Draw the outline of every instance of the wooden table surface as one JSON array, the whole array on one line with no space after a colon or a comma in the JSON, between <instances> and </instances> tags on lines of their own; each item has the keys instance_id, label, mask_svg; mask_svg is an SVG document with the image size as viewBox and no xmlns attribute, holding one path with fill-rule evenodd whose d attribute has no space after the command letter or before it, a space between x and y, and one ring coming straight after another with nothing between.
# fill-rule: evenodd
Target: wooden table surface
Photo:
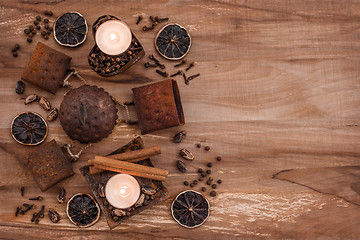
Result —
<instances>
[{"instance_id":1,"label":"wooden table surface","mask_svg":"<svg viewBox=\"0 0 360 240\"><path fill-rule=\"evenodd\" d=\"M360 14L360 1L345 0L263 1L236 0L232 1L130 1L0 0L0 55L0 101L1 111L0 134L0 239L149 239L154 238L177 239L360 239ZM95 155L104 155L125 144L140 133L137 126L120 125L105 139L87 149L78 162L73 164L76 175L42 193L29 173L19 162L20 156L33 148L17 144L11 137L9 129L13 117L24 111L35 111L46 117L45 111L35 104L24 106L23 101L24 96L34 93L47 97L53 105L59 107L66 89L62 89L54 96L27 83L24 95L15 94L14 88L26 66L40 36L36 36L31 44L27 43L23 31L43 10L52 10L56 16L69 11L77 11L83 14L90 26L100 15L111 14L125 20L144 46L147 55L127 71L109 79L102 78L91 70L87 62L87 56L94 43L91 30L84 45L73 49L59 46L52 37L44 43L72 57L72 64L89 83L102 87L118 99L126 101L132 98L131 88L162 79L153 69L145 69L143 65L153 53L166 64L168 73L175 72L174 63L162 59L155 51L153 44L155 34L165 22L152 31L142 32L142 25L149 25L149 16L169 17L171 23L178 23L189 29L193 42L187 60L196 64L187 74L202 73L187 86L180 76L176 77L181 93L186 122L184 126L155 132L143 136L146 146L161 145L163 154L153 159L154 165L169 170L170 174L165 183L171 194L170 199L129 219L114 230L109 230L103 215L97 224L87 229L76 228L66 217L64 204L57 203L56 197L59 187L66 187L68 198L77 192L90 192L87 182L77 170ZM203 226L195 229L184 229L173 220L169 209L173 198L186 188L182 181L197 179L196 169L214 161L212 177L224 180L217 188L218 197L209 197L209 189L205 194L211 205L210 217ZM53 225L46 216L37 226L30 222L31 213L18 217L14 216L16 206L28 201L28 197L40 195L45 199L36 205L55 208L61 215L61 222ZM175 165L180 147L194 151L197 159L188 165L189 171L185 174L179 172ZM71 142L57 120L49 123L50 131L47 140L55 139L61 144ZM181 144L171 143L172 136L183 128L189 133ZM21 45L18 58L12 58L11 49L16 42ZM196 143L211 146L210 152L195 148ZM145 16L140 25L135 24L138 14ZM19 186L25 186L25 197L20 196ZM84 146L76 142L72 142L77 150ZM214 160L217 156L224 158L220 164ZM136 118L134 109L130 109L132 118ZM193 189L198 190L204 185L199 184Z\"/></svg>"}]
</instances>

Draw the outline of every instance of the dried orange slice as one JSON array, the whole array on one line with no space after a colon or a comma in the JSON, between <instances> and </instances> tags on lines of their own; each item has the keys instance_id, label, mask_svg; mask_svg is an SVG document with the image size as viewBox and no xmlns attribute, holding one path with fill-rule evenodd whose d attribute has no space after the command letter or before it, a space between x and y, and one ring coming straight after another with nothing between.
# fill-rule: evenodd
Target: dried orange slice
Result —
<instances>
[{"instance_id":1,"label":"dried orange slice","mask_svg":"<svg viewBox=\"0 0 360 240\"><path fill-rule=\"evenodd\" d=\"M169 60L178 60L182 58L189 52L191 44L191 38L187 30L183 27L177 24L168 24L161 29L158 33L155 39L155 46L160 55Z\"/></svg>"},{"instance_id":2,"label":"dried orange slice","mask_svg":"<svg viewBox=\"0 0 360 240\"><path fill-rule=\"evenodd\" d=\"M80 13L74 12L70 12L64 14L57 19L54 26L54 37L57 42L62 46L75 47L82 44L86 40L86 36L88 31L88 27L85 19Z\"/></svg>"}]
</instances>

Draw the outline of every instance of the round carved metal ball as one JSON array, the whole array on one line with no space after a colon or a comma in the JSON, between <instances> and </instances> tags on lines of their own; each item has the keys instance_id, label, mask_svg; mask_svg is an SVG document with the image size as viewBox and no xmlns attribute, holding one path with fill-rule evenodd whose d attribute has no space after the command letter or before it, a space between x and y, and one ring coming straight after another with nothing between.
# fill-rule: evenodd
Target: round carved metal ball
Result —
<instances>
[{"instance_id":1,"label":"round carved metal ball","mask_svg":"<svg viewBox=\"0 0 360 240\"><path fill-rule=\"evenodd\" d=\"M77 140L82 143L97 142L109 135L112 131L116 123L117 115L117 109L115 103L110 95L101 88L94 86L85 85L72 90L65 96L63 101L60 106L59 116L60 122L65 132L69 135L71 139Z\"/></svg>"}]
</instances>

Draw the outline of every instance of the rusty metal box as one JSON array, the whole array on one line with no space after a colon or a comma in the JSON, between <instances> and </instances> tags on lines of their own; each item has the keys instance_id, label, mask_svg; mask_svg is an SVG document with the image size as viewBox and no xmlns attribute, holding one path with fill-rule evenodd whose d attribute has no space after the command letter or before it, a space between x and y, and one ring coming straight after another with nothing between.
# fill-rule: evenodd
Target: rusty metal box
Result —
<instances>
[{"instance_id":1,"label":"rusty metal box","mask_svg":"<svg viewBox=\"0 0 360 240\"><path fill-rule=\"evenodd\" d=\"M184 114L181 103L180 93L177 84L175 80L170 79L135 88L132 89L134 97L135 106L138 118L139 126L142 134L149 133L158 130L181 125L185 124Z\"/></svg>"}]
</instances>

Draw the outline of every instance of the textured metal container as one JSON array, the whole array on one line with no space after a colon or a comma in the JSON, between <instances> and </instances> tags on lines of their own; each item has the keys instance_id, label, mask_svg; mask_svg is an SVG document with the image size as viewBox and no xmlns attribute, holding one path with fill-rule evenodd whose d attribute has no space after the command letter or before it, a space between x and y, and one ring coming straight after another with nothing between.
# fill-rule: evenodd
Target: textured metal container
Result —
<instances>
[{"instance_id":1,"label":"textured metal container","mask_svg":"<svg viewBox=\"0 0 360 240\"><path fill-rule=\"evenodd\" d=\"M104 214L109 227L112 229L119 225L122 222L135 215L157 204L162 201L164 201L170 197L170 195L168 191L161 181L152 180L144 178L139 177L135 177L139 183L140 187L147 186L154 188L157 191L153 200L149 200L147 206L141 206L132 211L130 216L125 216L119 217L118 221L114 221L111 215L111 211L109 208L110 205L105 205L106 198L99 195L98 188L100 184L105 186L107 182L110 178L118 173L107 171L91 175L88 166L83 166L85 167L80 168L80 172L85 176L90 186L90 188L95 198L99 204L101 209ZM125 152L132 151L144 148L144 144L140 136L131 141L126 145L120 148L108 155L111 155ZM143 165L153 167L153 165L150 159L146 159L137 163Z\"/></svg>"},{"instance_id":2,"label":"textured metal container","mask_svg":"<svg viewBox=\"0 0 360 240\"><path fill-rule=\"evenodd\" d=\"M122 72L128 69L138 61L145 55L145 51L139 41L132 32L132 40L128 50L121 54L113 56L108 55L102 52L96 44L91 50L88 57L88 61L91 68L98 74L104 77L110 77ZM105 15L98 18L94 23L92 27L94 39L95 39L95 34L99 26L103 23L110 20L121 20L115 16L109 15ZM99 65L103 63L104 67ZM116 60L119 59L119 61Z\"/></svg>"},{"instance_id":3,"label":"textured metal container","mask_svg":"<svg viewBox=\"0 0 360 240\"><path fill-rule=\"evenodd\" d=\"M34 150L26 155L24 164L30 171L41 190L44 191L61 181L73 175L74 175L70 162L66 158L63 153L61 149L57 144L55 140L50 141L39 146Z\"/></svg>"},{"instance_id":4,"label":"textured metal container","mask_svg":"<svg viewBox=\"0 0 360 240\"><path fill-rule=\"evenodd\" d=\"M68 56L56 50L51 48L40 42L39 41L30 60L27 68L24 72L21 77L22 80L29 82L45 90L55 94L58 88L62 87L64 78L67 71L70 65L71 57Z\"/></svg>"},{"instance_id":5,"label":"textured metal container","mask_svg":"<svg viewBox=\"0 0 360 240\"><path fill-rule=\"evenodd\" d=\"M184 114L183 112L179 90L176 81L170 79L131 89L133 90L135 106L138 118L139 126L142 134L149 133L158 130L181 125L185 124Z\"/></svg>"}]
</instances>

